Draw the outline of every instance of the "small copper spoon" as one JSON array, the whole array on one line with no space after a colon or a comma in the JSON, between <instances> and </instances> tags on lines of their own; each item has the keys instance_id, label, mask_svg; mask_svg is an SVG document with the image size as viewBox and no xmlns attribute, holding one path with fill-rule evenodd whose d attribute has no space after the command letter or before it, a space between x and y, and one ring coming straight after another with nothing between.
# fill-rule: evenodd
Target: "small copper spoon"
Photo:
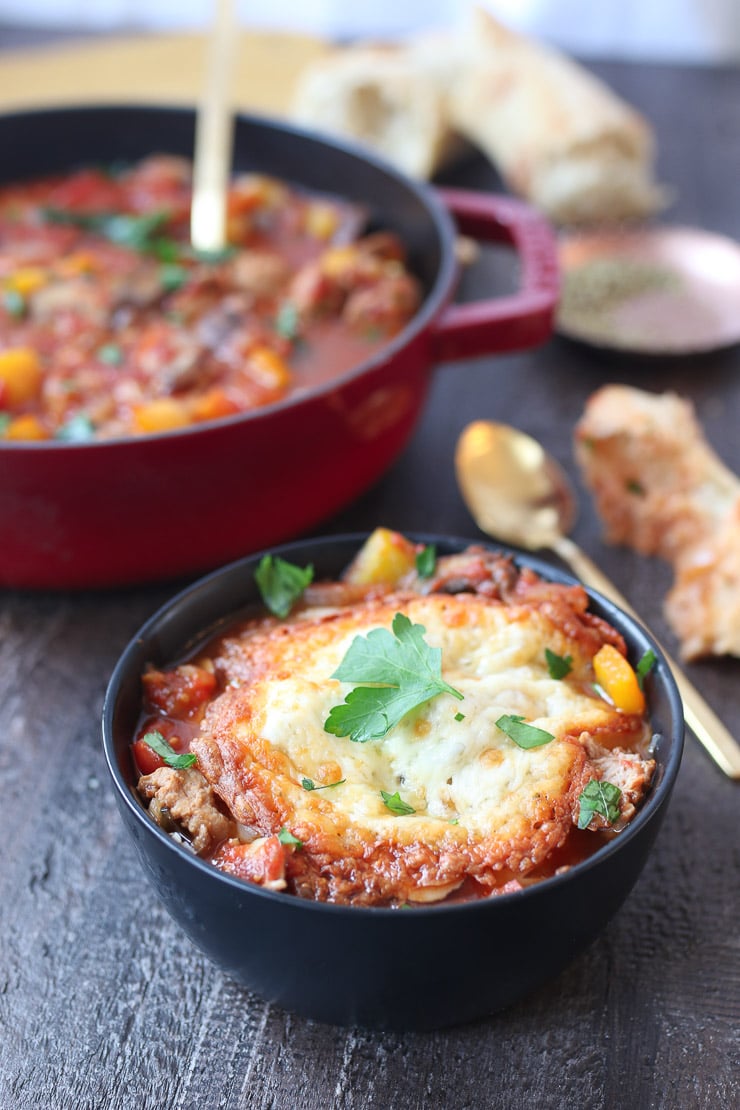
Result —
<instances>
[{"instance_id":1,"label":"small copper spoon","mask_svg":"<svg viewBox=\"0 0 740 1110\"><path fill-rule=\"evenodd\" d=\"M550 549L568 564L580 580L604 595L640 622L644 624L611 582L566 534L575 520L575 495L564 471L533 438L509 426L486 421L478 421L466 426L458 440L455 462L458 483L463 497L478 526L488 535L528 550ZM684 706L684 720L724 773L733 778L740 778L740 746L701 695L666 652L662 649L676 681Z\"/></svg>"}]
</instances>

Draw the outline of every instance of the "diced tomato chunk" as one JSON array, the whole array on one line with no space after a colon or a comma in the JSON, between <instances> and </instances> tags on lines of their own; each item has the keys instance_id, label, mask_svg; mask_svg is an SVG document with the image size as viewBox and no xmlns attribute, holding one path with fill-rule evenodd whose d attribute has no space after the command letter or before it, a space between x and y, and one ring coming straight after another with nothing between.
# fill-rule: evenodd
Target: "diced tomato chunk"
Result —
<instances>
[{"instance_id":1,"label":"diced tomato chunk","mask_svg":"<svg viewBox=\"0 0 740 1110\"><path fill-rule=\"evenodd\" d=\"M164 760L142 739L138 739L132 746L132 754L139 774L143 775L147 775L161 767L165 766Z\"/></svg>"},{"instance_id":2,"label":"diced tomato chunk","mask_svg":"<svg viewBox=\"0 0 740 1110\"><path fill-rule=\"evenodd\" d=\"M121 208L122 195L120 187L117 182L98 170L91 169L80 171L59 182L49 193L48 206L56 208L84 209L86 211L109 212Z\"/></svg>"},{"instance_id":3,"label":"diced tomato chunk","mask_svg":"<svg viewBox=\"0 0 740 1110\"><path fill-rule=\"evenodd\" d=\"M230 840L223 843L210 861L221 870L245 880L274 889L282 889L285 885L285 867L287 855L292 854L292 848L283 845L277 836L270 836L247 843Z\"/></svg>"},{"instance_id":4,"label":"diced tomato chunk","mask_svg":"<svg viewBox=\"0 0 740 1110\"><path fill-rule=\"evenodd\" d=\"M182 718L194 715L214 693L217 683L215 675L204 668L193 664L183 664L170 671L151 670L143 676L144 693L148 705L171 717Z\"/></svg>"}]
</instances>

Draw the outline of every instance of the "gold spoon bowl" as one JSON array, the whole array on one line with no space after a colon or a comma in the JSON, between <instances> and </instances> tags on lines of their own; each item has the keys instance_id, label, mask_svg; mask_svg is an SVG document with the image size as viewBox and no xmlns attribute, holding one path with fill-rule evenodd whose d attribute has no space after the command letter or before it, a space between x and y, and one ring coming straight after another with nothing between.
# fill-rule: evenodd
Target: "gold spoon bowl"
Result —
<instances>
[{"instance_id":1,"label":"gold spoon bowl","mask_svg":"<svg viewBox=\"0 0 740 1110\"><path fill-rule=\"evenodd\" d=\"M458 441L455 458L457 479L464 500L480 529L493 538L532 551L549 549L567 563L582 582L605 596L638 621L639 617L613 584L567 535L575 522L576 499L566 473L535 439L507 425L486 421L477 421L465 427ZM740 779L740 746L674 660L662 649L673 674L683 702L685 722L725 774Z\"/></svg>"}]
</instances>

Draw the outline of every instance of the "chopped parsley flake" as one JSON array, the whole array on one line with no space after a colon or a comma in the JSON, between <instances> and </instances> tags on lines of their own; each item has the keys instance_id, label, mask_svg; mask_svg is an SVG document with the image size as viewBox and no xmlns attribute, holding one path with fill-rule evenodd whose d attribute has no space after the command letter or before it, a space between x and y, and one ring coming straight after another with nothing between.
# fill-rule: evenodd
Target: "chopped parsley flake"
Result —
<instances>
[{"instance_id":1,"label":"chopped parsley flake","mask_svg":"<svg viewBox=\"0 0 740 1110\"><path fill-rule=\"evenodd\" d=\"M341 779L329 784L318 786L309 777L302 777L301 784L305 790L310 791L326 790L345 783L346 779Z\"/></svg>"},{"instance_id":2,"label":"chopped parsley flake","mask_svg":"<svg viewBox=\"0 0 740 1110\"><path fill-rule=\"evenodd\" d=\"M435 544L429 544L417 553L415 560L416 569L419 577L424 579L430 578L435 572L437 556Z\"/></svg>"},{"instance_id":3,"label":"chopped parsley flake","mask_svg":"<svg viewBox=\"0 0 740 1110\"><path fill-rule=\"evenodd\" d=\"M413 815L416 811L410 804L402 800L398 791L391 794L383 790L380 791L383 802L387 809L396 815Z\"/></svg>"},{"instance_id":4,"label":"chopped parsley flake","mask_svg":"<svg viewBox=\"0 0 740 1110\"><path fill-rule=\"evenodd\" d=\"M654 666L657 661L656 653L652 649L648 649L643 654L636 667L636 672L637 680L641 690L644 688L644 681Z\"/></svg>"},{"instance_id":5,"label":"chopped parsley flake","mask_svg":"<svg viewBox=\"0 0 740 1110\"><path fill-rule=\"evenodd\" d=\"M553 734L526 723L523 716L515 715L503 715L496 722L496 726L522 749L531 749L543 746L555 739Z\"/></svg>"},{"instance_id":6,"label":"chopped parsley flake","mask_svg":"<svg viewBox=\"0 0 740 1110\"><path fill-rule=\"evenodd\" d=\"M571 654L562 657L545 647L545 656L550 677L557 680L562 680L571 672L573 660Z\"/></svg>"},{"instance_id":7,"label":"chopped parsley flake","mask_svg":"<svg viewBox=\"0 0 740 1110\"><path fill-rule=\"evenodd\" d=\"M197 756L193 753L176 753L159 731L150 731L145 734L142 739L164 761L167 766L177 769L183 769L193 766L197 760Z\"/></svg>"},{"instance_id":8,"label":"chopped parsley flake","mask_svg":"<svg viewBox=\"0 0 740 1110\"><path fill-rule=\"evenodd\" d=\"M580 830L588 827L594 815L600 815L610 824L614 824L620 816L620 809L619 802L621 795L621 790L616 786L608 782L599 780L591 780L579 796L580 809L577 825Z\"/></svg>"},{"instance_id":9,"label":"chopped parsley flake","mask_svg":"<svg viewBox=\"0 0 740 1110\"><path fill-rule=\"evenodd\" d=\"M254 576L261 595L266 606L273 614L282 619L288 616L294 604L301 596L305 588L313 579L313 565L302 568L278 557L268 554L263 557L259 564Z\"/></svg>"}]
</instances>

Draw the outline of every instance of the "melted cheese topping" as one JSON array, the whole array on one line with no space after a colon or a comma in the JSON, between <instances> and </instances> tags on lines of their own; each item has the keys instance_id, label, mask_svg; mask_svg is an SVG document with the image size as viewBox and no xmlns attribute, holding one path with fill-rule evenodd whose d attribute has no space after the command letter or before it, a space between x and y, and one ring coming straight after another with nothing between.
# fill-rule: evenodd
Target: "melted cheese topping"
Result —
<instances>
[{"instance_id":1,"label":"melted cheese topping","mask_svg":"<svg viewBox=\"0 0 740 1110\"><path fill-rule=\"evenodd\" d=\"M227 652L233 685L209 708L201 737L193 743L201 768L238 820L268 834L286 826L304 845L293 857L293 881L299 893L341 901L431 900L445 896L469 875L489 890L537 865L564 840L571 826L578 795L592 773L583 738L623 731L629 721L636 736L643 729L640 718L626 718L593 693L589 680L590 655L537 605L508 605L476 595L431 595L427 597L393 597L330 614L304 614L295 622L250 630ZM445 692L408 714L381 739L360 743L326 733L324 726L331 709L342 702L353 686L331 678L356 636L390 625L398 610L425 628L424 641L442 651L443 678L465 696L461 702ZM504 714L518 714L556 739L536 749L521 750L495 723ZM563 681L549 677L544 648L573 657L573 672ZM380 791L399 796L416 811L409 815L395 815L385 805ZM327 790L307 791L301 784L304 777L321 786L345 780Z\"/></svg>"}]
</instances>

